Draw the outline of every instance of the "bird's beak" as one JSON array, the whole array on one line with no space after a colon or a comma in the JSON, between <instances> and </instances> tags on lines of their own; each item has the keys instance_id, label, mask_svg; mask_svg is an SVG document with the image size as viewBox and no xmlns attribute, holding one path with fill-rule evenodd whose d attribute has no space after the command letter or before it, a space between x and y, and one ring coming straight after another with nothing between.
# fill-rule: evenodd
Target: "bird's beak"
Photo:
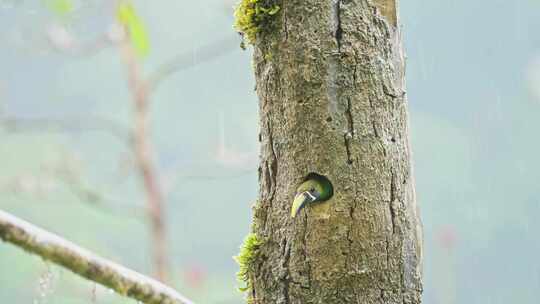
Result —
<instances>
[{"instance_id":1,"label":"bird's beak","mask_svg":"<svg viewBox=\"0 0 540 304\"><path fill-rule=\"evenodd\" d=\"M303 207L308 203L315 201L317 197L308 191L306 191L300 193L295 196L292 206L291 211L291 217L294 218Z\"/></svg>"}]
</instances>

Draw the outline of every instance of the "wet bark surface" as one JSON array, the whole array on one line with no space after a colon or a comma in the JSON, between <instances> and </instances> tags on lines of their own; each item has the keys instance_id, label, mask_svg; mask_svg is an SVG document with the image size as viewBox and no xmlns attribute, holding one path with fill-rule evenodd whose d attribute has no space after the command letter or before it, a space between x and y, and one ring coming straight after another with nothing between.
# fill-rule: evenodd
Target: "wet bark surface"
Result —
<instances>
[{"instance_id":1,"label":"wet bark surface","mask_svg":"<svg viewBox=\"0 0 540 304\"><path fill-rule=\"evenodd\" d=\"M252 303L421 303L421 228L416 206L408 134L407 103L404 84L404 59L397 19L395 2L386 0L374 1L319 0L285 1L280 2L281 11L276 15L275 29L261 37L255 46L254 63L260 107L261 145L259 200L254 208L254 231L262 242L257 260L253 268L250 296ZM327 202L306 206L295 219L290 217L290 209L296 188L309 172L316 172L329 178L334 187L334 196Z\"/></svg>"}]
</instances>

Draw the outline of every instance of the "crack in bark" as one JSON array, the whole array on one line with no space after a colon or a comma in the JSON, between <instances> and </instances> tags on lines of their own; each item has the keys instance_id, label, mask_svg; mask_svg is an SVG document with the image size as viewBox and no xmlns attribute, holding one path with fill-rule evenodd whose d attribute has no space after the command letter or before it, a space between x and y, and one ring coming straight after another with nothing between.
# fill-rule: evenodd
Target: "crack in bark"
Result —
<instances>
[{"instance_id":1,"label":"crack in bark","mask_svg":"<svg viewBox=\"0 0 540 304\"><path fill-rule=\"evenodd\" d=\"M381 288L380 291L380 295L381 303L385 303L386 302L385 300L385 296L384 294L385 290Z\"/></svg>"},{"instance_id":2,"label":"crack in bark","mask_svg":"<svg viewBox=\"0 0 540 304\"><path fill-rule=\"evenodd\" d=\"M350 146L351 146L350 142L352 139L354 135L354 122L352 114L351 106L351 102L349 98L347 98L347 108L345 112L346 117L348 126L348 130L344 135L344 140L347 158L347 162L348 164L352 164L353 163Z\"/></svg>"},{"instance_id":3,"label":"crack in bark","mask_svg":"<svg viewBox=\"0 0 540 304\"><path fill-rule=\"evenodd\" d=\"M304 226L303 229L304 233L302 241L303 241L302 247L302 251L304 258L304 262L306 263L307 267L307 272L308 286L306 287L310 288L311 286L311 266L309 262L308 263L307 252L307 242L308 222L307 213L305 213L305 217L303 222Z\"/></svg>"},{"instance_id":4,"label":"crack in bark","mask_svg":"<svg viewBox=\"0 0 540 304\"><path fill-rule=\"evenodd\" d=\"M352 74L353 80L353 84L356 85L357 79L357 72L358 60L355 53L355 56L353 56L354 63L353 68L353 76ZM354 89L358 89L358 90L360 89L356 88Z\"/></svg>"},{"instance_id":5,"label":"crack in bark","mask_svg":"<svg viewBox=\"0 0 540 304\"><path fill-rule=\"evenodd\" d=\"M386 240L386 249L385 247L386 252L387 268L389 271L391 267L390 251L390 241L387 235Z\"/></svg>"},{"instance_id":6,"label":"crack in bark","mask_svg":"<svg viewBox=\"0 0 540 304\"><path fill-rule=\"evenodd\" d=\"M370 115L372 116L371 122L372 127L375 137L380 138L381 138L381 134L379 133L379 129L378 129L375 117L372 117L375 116L376 110L374 106L373 102L371 98L369 98L369 104L371 111L374 114ZM386 149L383 150L385 151L383 151L386 157Z\"/></svg>"},{"instance_id":7,"label":"crack in bark","mask_svg":"<svg viewBox=\"0 0 540 304\"><path fill-rule=\"evenodd\" d=\"M352 137L350 133L349 134L348 132L344 134L344 142L347 158L347 162L349 165L353 163L352 158L351 160L350 142L349 142Z\"/></svg>"},{"instance_id":8,"label":"crack in bark","mask_svg":"<svg viewBox=\"0 0 540 304\"><path fill-rule=\"evenodd\" d=\"M390 211L392 231L392 235L391 239L394 240L394 236L399 230L398 229L399 217L398 213L399 211L396 205L399 201L398 192L398 179L393 167L391 167L390 193L389 211ZM398 262L396 268L399 272L400 279L400 283L402 290L406 290L404 271L403 257L401 254L401 258ZM401 247L403 246L403 240L399 235L395 240L397 242L396 246ZM390 244L388 237L386 241L387 243L387 251L389 254L388 247ZM391 262L387 258L387 263Z\"/></svg>"},{"instance_id":9,"label":"crack in bark","mask_svg":"<svg viewBox=\"0 0 540 304\"><path fill-rule=\"evenodd\" d=\"M390 98L395 99L399 97L403 97L404 95L404 93L398 94L391 92L387 85L383 84L382 89L383 87L383 93L387 96L392 97Z\"/></svg>"},{"instance_id":10,"label":"crack in bark","mask_svg":"<svg viewBox=\"0 0 540 304\"><path fill-rule=\"evenodd\" d=\"M391 218L392 234L394 234L396 229L396 218L397 216L394 204L394 202L396 198L396 194L395 194L397 190L396 187L396 176L394 171L392 167L391 169L390 192L390 198L389 207Z\"/></svg>"},{"instance_id":11,"label":"crack in bark","mask_svg":"<svg viewBox=\"0 0 540 304\"><path fill-rule=\"evenodd\" d=\"M346 239L347 237L348 246L347 265L354 268L357 265L353 265L355 258L354 260L353 247L353 239L351 236L354 224L354 212L357 206L357 200L355 199L350 203L349 210L349 214L350 220L347 232ZM357 198L358 196L358 190L356 184L354 184L354 192L356 196ZM354 269L349 268L347 272L351 272L352 270L354 273ZM357 294L356 293L353 287L353 293Z\"/></svg>"},{"instance_id":12,"label":"crack in bark","mask_svg":"<svg viewBox=\"0 0 540 304\"><path fill-rule=\"evenodd\" d=\"M283 241L284 243L284 257L282 266L285 268L285 272L282 279L284 281L283 288L283 295L285 300L285 304L288 304L290 299L289 293L291 280L289 264L290 259L291 247L289 243L287 241L286 236Z\"/></svg>"},{"instance_id":13,"label":"crack in bark","mask_svg":"<svg viewBox=\"0 0 540 304\"><path fill-rule=\"evenodd\" d=\"M268 210L264 210L264 215L262 229L266 234L267 229L268 215ZM260 204L260 202L256 202L259 204ZM257 208L261 208L263 207L259 207Z\"/></svg>"},{"instance_id":14,"label":"crack in bark","mask_svg":"<svg viewBox=\"0 0 540 304\"><path fill-rule=\"evenodd\" d=\"M353 241L351 237L352 227L354 220L353 214L354 212L354 206L351 206L349 209L349 214L351 222L351 225L349 225L349 228L347 232L347 237L349 248L349 256L350 256L352 251L352 247Z\"/></svg>"},{"instance_id":15,"label":"crack in bark","mask_svg":"<svg viewBox=\"0 0 540 304\"><path fill-rule=\"evenodd\" d=\"M270 178L271 186L271 191L270 202L273 202L277 188L277 177L278 163L277 156L275 151L274 144L273 133L271 127L270 120L267 120L267 126L269 139L268 139L272 156L272 159L269 166L267 162L267 170Z\"/></svg>"},{"instance_id":16,"label":"crack in bark","mask_svg":"<svg viewBox=\"0 0 540 304\"><path fill-rule=\"evenodd\" d=\"M334 34L333 32L336 41L338 54L339 53L341 52L341 40L343 32L342 30L341 23L341 0L334 0L334 8L333 6L334 14L334 23L335 27L334 30Z\"/></svg>"},{"instance_id":17,"label":"crack in bark","mask_svg":"<svg viewBox=\"0 0 540 304\"><path fill-rule=\"evenodd\" d=\"M287 41L288 39L288 21L286 13L286 10L284 10L283 17L283 22L284 34L285 38L284 41Z\"/></svg>"},{"instance_id":18,"label":"crack in bark","mask_svg":"<svg viewBox=\"0 0 540 304\"><path fill-rule=\"evenodd\" d=\"M378 128L377 128L375 120L372 120L372 126L374 133L377 138L380 138L380 135L378 131Z\"/></svg>"},{"instance_id":19,"label":"crack in bark","mask_svg":"<svg viewBox=\"0 0 540 304\"><path fill-rule=\"evenodd\" d=\"M251 299L256 302L257 300L255 287L252 283L251 285ZM254 278L252 274L250 277L250 281L253 282L254 280Z\"/></svg>"},{"instance_id":20,"label":"crack in bark","mask_svg":"<svg viewBox=\"0 0 540 304\"><path fill-rule=\"evenodd\" d=\"M266 191L269 193L271 193L272 188L271 177L270 166L269 166L267 161L265 161L264 164L265 169L264 171L266 183Z\"/></svg>"},{"instance_id":21,"label":"crack in bark","mask_svg":"<svg viewBox=\"0 0 540 304\"><path fill-rule=\"evenodd\" d=\"M351 265L352 264L349 260L353 259L352 254L353 241L351 237L352 228L353 218L353 212L354 208L352 206L349 211L351 219L351 223L348 228L346 237L348 242L348 251L347 258L349 261L347 264Z\"/></svg>"},{"instance_id":22,"label":"crack in bark","mask_svg":"<svg viewBox=\"0 0 540 304\"><path fill-rule=\"evenodd\" d=\"M349 131L351 134L354 133L354 122L352 114L352 106L350 98L347 98L347 111L346 109L347 120L349 127Z\"/></svg>"}]
</instances>

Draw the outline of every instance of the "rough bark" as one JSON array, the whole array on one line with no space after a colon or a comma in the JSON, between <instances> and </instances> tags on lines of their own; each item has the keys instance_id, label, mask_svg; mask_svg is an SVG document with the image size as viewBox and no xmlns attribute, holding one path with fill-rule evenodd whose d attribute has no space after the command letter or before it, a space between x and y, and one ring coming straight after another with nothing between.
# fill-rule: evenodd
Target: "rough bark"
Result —
<instances>
[{"instance_id":1,"label":"rough bark","mask_svg":"<svg viewBox=\"0 0 540 304\"><path fill-rule=\"evenodd\" d=\"M255 303L364 303L421 303L421 262L422 258L420 221L416 206L408 134L408 117L404 83L404 61L395 0L368 1L364 0L322 0L290 1L278 1L281 8L271 29L263 31L255 43L254 64L260 109L261 145L259 200L254 208L254 230L261 242L257 259L252 268L250 298ZM305 208L295 220L290 217L290 208L297 186L309 172L316 172L329 178L334 187L334 196L329 201Z\"/></svg>"},{"instance_id":2,"label":"rough bark","mask_svg":"<svg viewBox=\"0 0 540 304\"><path fill-rule=\"evenodd\" d=\"M99 257L88 251L55 235L26 222L0 210L0 239L19 247L31 253L38 255L44 259L50 261L70 270L79 275L102 285L120 294L148 304L194 304L191 301L172 289L155 280L142 275L134 271Z\"/></svg>"}]
</instances>

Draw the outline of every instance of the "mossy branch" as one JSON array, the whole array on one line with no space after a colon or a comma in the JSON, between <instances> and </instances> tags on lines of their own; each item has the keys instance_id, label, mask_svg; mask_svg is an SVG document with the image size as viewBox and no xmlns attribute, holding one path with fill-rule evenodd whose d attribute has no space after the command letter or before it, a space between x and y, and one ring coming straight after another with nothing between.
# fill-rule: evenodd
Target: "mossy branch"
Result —
<instances>
[{"instance_id":1,"label":"mossy branch","mask_svg":"<svg viewBox=\"0 0 540 304\"><path fill-rule=\"evenodd\" d=\"M66 268L79 275L113 290L119 294L149 304L192 304L194 303L171 288L155 280L95 255L91 252L84 249L64 239L0 210L0 239L21 248L30 253L38 255L44 259Z\"/></svg>"}]
</instances>

